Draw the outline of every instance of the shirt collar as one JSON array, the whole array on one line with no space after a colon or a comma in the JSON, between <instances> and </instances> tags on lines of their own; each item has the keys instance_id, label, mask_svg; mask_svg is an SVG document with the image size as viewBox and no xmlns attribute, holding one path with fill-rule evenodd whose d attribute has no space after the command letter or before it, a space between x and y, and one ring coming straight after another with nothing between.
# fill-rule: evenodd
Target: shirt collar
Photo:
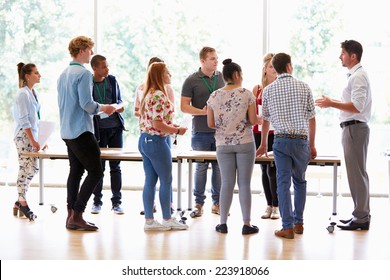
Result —
<instances>
[{"instance_id":1,"label":"shirt collar","mask_svg":"<svg viewBox=\"0 0 390 280\"><path fill-rule=\"evenodd\" d=\"M346 75L349 77L353 74L360 68L362 67L361 63L359 63L357 64L349 70L348 74Z\"/></svg>"},{"instance_id":2,"label":"shirt collar","mask_svg":"<svg viewBox=\"0 0 390 280\"><path fill-rule=\"evenodd\" d=\"M201 70L201 67L199 67L198 72L199 77L208 77L208 76L204 74ZM216 70L215 72L214 70L213 76L218 76L219 74L220 73Z\"/></svg>"},{"instance_id":3,"label":"shirt collar","mask_svg":"<svg viewBox=\"0 0 390 280\"><path fill-rule=\"evenodd\" d=\"M281 73L283 74L278 74L277 77L277 79L280 79L288 77L292 77L292 75L288 73Z\"/></svg>"}]
</instances>

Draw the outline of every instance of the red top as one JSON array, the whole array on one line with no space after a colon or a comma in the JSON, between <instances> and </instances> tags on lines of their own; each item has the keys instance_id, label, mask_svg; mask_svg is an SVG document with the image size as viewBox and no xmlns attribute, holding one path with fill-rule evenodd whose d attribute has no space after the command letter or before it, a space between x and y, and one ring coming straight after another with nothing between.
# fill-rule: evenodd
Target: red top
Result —
<instances>
[{"instance_id":1,"label":"red top","mask_svg":"<svg viewBox=\"0 0 390 280\"><path fill-rule=\"evenodd\" d=\"M262 89L260 85L258 85L258 89L256 95L256 112L258 115L258 105L262 105L262 101L261 96ZM259 125L254 125L253 128L253 132L256 133L261 134L261 128L259 131ZM274 132L273 130L269 130L269 134L273 134Z\"/></svg>"}]
</instances>

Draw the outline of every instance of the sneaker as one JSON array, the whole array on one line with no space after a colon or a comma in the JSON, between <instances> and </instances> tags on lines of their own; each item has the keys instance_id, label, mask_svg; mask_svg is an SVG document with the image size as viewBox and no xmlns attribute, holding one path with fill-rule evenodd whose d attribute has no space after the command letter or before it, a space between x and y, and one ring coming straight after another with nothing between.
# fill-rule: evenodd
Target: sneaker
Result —
<instances>
[{"instance_id":1,"label":"sneaker","mask_svg":"<svg viewBox=\"0 0 390 280\"><path fill-rule=\"evenodd\" d=\"M259 228L258 227L254 225L248 226L249 225L244 225L242 229L242 234L244 235L257 233L259 232Z\"/></svg>"},{"instance_id":2,"label":"sneaker","mask_svg":"<svg viewBox=\"0 0 390 280\"><path fill-rule=\"evenodd\" d=\"M292 228L288 228L290 229L286 229L276 230L274 233L276 236L285 238L290 239L294 239L294 232Z\"/></svg>"},{"instance_id":3,"label":"sneaker","mask_svg":"<svg viewBox=\"0 0 390 280\"><path fill-rule=\"evenodd\" d=\"M272 207L272 211L270 217L272 219L278 219L280 218L279 209L278 207Z\"/></svg>"},{"instance_id":4,"label":"sneaker","mask_svg":"<svg viewBox=\"0 0 390 280\"><path fill-rule=\"evenodd\" d=\"M303 227L303 223L298 223L294 225L293 229L294 233L299 234L303 234L304 229Z\"/></svg>"},{"instance_id":5,"label":"sneaker","mask_svg":"<svg viewBox=\"0 0 390 280\"><path fill-rule=\"evenodd\" d=\"M164 231L171 230L171 227L166 225L161 224L156 220L152 220L154 221L145 221L144 228L145 231Z\"/></svg>"},{"instance_id":6,"label":"sneaker","mask_svg":"<svg viewBox=\"0 0 390 280\"><path fill-rule=\"evenodd\" d=\"M272 206L267 206L267 207L264 213L261 217L263 219L269 219L271 217L272 211Z\"/></svg>"},{"instance_id":7,"label":"sneaker","mask_svg":"<svg viewBox=\"0 0 390 280\"><path fill-rule=\"evenodd\" d=\"M115 204L114 206L113 204L112 210L113 210L115 214L121 215L124 214L124 210L123 209L119 204Z\"/></svg>"},{"instance_id":8,"label":"sneaker","mask_svg":"<svg viewBox=\"0 0 390 280\"><path fill-rule=\"evenodd\" d=\"M101 210L101 205L99 205L93 204L91 211L92 214L99 214Z\"/></svg>"},{"instance_id":9,"label":"sneaker","mask_svg":"<svg viewBox=\"0 0 390 280\"><path fill-rule=\"evenodd\" d=\"M218 224L216 227L216 231L222 233L228 233L228 231L227 224Z\"/></svg>"},{"instance_id":10,"label":"sneaker","mask_svg":"<svg viewBox=\"0 0 390 280\"><path fill-rule=\"evenodd\" d=\"M220 215L220 208L219 204L213 204L212 208L211 209L211 213L215 214Z\"/></svg>"},{"instance_id":11,"label":"sneaker","mask_svg":"<svg viewBox=\"0 0 390 280\"><path fill-rule=\"evenodd\" d=\"M173 230L184 230L188 229L188 225L185 224L176 220L175 218L172 218L168 220L163 220L162 225L165 226L169 227Z\"/></svg>"}]
</instances>

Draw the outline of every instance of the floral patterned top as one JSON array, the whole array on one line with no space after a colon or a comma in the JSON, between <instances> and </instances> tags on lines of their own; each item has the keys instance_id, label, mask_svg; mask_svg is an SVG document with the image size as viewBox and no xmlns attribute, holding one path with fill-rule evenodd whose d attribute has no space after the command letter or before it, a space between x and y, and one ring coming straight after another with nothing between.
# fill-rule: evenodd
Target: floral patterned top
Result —
<instances>
[{"instance_id":1,"label":"floral patterned top","mask_svg":"<svg viewBox=\"0 0 390 280\"><path fill-rule=\"evenodd\" d=\"M173 113L173 107L167 96L161 91L157 90L148 94L145 98L145 107L141 116L139 124L141 133L147 133L150 135L167 136L171 134L165 133L153 128L152 122L155 120L162 121L168 125L172 125Z\"/></svg>"},{"instance_id":2,"label":"floral patterned top","mask_svg":"<svg viewBox=\"0 0 390 280\"><path fill-rule=\"evenodd\" d=\"M252 93L252 92L244 88L234 88L236 89L227 90L219 89L213 92L206 104L213 110L216 128L215 138L217 146L224 145L236 145L249 143L254 141L252 130L252 126L249 122L247 117L248 107L252 104L256 102L255 98Z\"/></svg>"}]
</instances>

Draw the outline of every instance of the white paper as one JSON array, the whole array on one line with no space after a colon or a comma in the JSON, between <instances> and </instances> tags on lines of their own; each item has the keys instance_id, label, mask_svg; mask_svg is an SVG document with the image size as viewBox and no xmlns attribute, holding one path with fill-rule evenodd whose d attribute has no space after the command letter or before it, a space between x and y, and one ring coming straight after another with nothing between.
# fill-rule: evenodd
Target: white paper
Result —
<instances>
[{"instance_id":1,"label":"white paper","mask_svg":"<svg viewBox=\"0 0 390 280\"><path fill-rule=\"evenodd\" d=\"M117 104L118 103L114 103L112 104L108 104L114 107L117 112L118 110L123 108L124 107L123 103ZM106 118L109 116L102 111L100 111L95 115L99 115L101 118ZM105 105L107 105L106 103ZM103 114L103 117L102 116Z\"/></svg>"},{"instance_id":2,"label":"white paper","mask_svg":"<svg viewBox=\"0 0 390 280\"><path fill-rule=\"evenodd\" d=\"M38 142L40 145L41 149L43 148L49 138L53 133L55 129L55 124L54 122L44 121L39 121L38 138Z\"/></svg>"},{"instance_id":3,"label":"white paper","mask_svg":"<svg viewBox=\"0 0 390 280\"><path fill-rule=\"evenodd\" d=\"M101 119L104 119L109 117L110 116L105 113L103 112L99 115Z\"/></svg>"},{"instance_id":4,"label":"white paper","mask_svg":"<svg viewBox=\"0 0 390 280\"><path fill-rule=\"evenodd\" d=\"M190 126L192 119L192 115L188 115L188 114L184 116L180 124L180 127L183 127L188 129Z\"/></svg>"}]
</instances>

